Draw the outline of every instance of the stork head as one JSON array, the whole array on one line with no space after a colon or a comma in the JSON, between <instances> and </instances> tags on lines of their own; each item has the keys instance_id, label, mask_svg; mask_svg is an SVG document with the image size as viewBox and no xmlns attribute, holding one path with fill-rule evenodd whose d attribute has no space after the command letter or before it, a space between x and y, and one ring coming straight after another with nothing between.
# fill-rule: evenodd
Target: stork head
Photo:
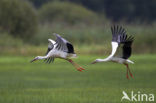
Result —
<instances>
[{"instance_id":1,"label":"stork head","mask_svg":"<svg viewBox=\"0 0 156 103\"><path fill-rule=\"evenodd\" d=\"M30 61L31 63L41 58L39 57L41 56L38 56L36 57L32 60Z\"/></svg>"},{"instance_id":2,"label":"stork head","mask_svg":"<svg viewBox=\"0 0 156 103\"><path fill-rule=\"evenodd\" d=\"M93 64L101 62L106 62L110 60L107 59L97 59L91 63Z\"/></svg>"}]
</instances>

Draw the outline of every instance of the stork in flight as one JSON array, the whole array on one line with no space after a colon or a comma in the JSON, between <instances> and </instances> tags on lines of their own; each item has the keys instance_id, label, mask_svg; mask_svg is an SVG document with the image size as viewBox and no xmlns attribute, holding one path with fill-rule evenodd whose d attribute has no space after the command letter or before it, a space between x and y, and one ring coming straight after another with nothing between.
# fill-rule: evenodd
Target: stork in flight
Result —
<instances>
[{"instance_id":1,"label":"stork in flight","mask_svg":"<svg viewBox=\"0 0 156 103\"><path fill-rule=\"evenodd\" d=\"M127 72L126 76L128 80L129 79L128 72L132 78L133 76L129 68L128 63L134 64L134 62L128 59L131 55L131 50L132 52L131 46L133 42L134 38L134 37L130 35L130 36L127 35L125 29L120 26L121 27L117 26L113 25L115 26L111 27L112 35L112 43L111 41L112 47L112 51L110 55L111 56L106 57L108 58L102 59L97 59L93 62L91 63L94 64L100 62L109 62L109 61L118 63L123 64L127 67Z\"/></svg>"},{"instance_id":2,"label":"stork in flight","mask_svg":"<svg viewBox=\"0 0 156 103\"><path fill-rule=\"evenodd\" d=\"M58 34L54 34L56 33L53 34L56 36L56 43L54 40L50 39L48 39L49 43L47 52L45 56L38 56L34 58L31 62L41 59L45 59L46 63L50 63L54 61L54 58L60 58L66 60L72 64L78 71L82 71L85 69L81 67L69 58L73 58L77 56L76 55L74 52L74 48L71 43L67 41L67 40L63 38Z\"/></svg>"}]
</instances>

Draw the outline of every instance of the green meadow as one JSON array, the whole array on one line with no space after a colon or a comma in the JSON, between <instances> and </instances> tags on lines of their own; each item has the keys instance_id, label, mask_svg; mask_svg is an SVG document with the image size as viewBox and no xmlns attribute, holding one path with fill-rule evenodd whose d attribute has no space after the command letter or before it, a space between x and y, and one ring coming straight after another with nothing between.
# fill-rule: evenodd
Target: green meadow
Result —
<instances>
[{"instance_id":1,"label":"green meadow","mask_svg":"<svg viewBox=\"0 0 156 103\"><path fill-rule=\"evenodd\" d=\"M156 55L132 55L131 60L135 62L135 64L130 65L131 70L135 78L130 78L130 80L126 79L126 68L124 65L113 63L108 63L90 64L94 59L99 58L104 58L103 56L89 55L80 55L78 58L72 59L86 69L84 72L80 72L75 69L71 64L65 61L60 59L56 59L52 64L46 64L42 61L37 61L31 64L30 61L34 57L14 56L0 56L0 103L120 103L123 95L121 91L126 91L129 95L131 91L143 93L150 94L156 94L156 62L155 64L156 59ZM123 103L130 102L123 99Z\"/></svg>"},{"instance_id":2,"label":"green meadow","mask_svg":"<svg viewBox=\"0 0 156 103\"><path fill-rule=\"evenodd\" d=\"M120 103L123 96L123 90L130 96L132 91L139 97L142 94L154 94L156 99L156 12L156 0L143 0L140 2L136 0L61 0L0 0L0 103ZM126 69L125 65L110 62L104 63L90 64L97 58L104 58L110 54L112 50L111 42L112 38L111 27L114 25L122 26L125 30L127 35L134 36L134 41L132 45L132 56L129 58L136 64L130 64L129 66L134 77L128 80L126 77ZM48 45L48 39L50 38L56 41L56 37L52 33L57 33L68 41L73 45L78 58L72 59L86 69L83 72L77 71L69 62L59 59L55 59L54 63L48 64L44 63L42 60L31 63L30 62L36 55L45 55ZM136 101L123 100L122 103L131 103ZM138 101L137 103L149 103L149 101L145 101L146 97L143 101ZM156 103L156 100L155 101L150 103Z\"/></svg>"}]
</instances>

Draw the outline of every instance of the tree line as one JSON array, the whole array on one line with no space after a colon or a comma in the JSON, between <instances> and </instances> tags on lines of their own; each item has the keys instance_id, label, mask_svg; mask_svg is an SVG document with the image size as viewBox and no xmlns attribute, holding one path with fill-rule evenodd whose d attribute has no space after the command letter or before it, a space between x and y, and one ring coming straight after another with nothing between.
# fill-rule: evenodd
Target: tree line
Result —
<instances>
[{"instance_id":1,"label":"tree line","mask_svg":"<svg viewBox=\"0 0 156 103\"><path fill-rule=\"evenodd\" d=\"M102 13L106 15L106 17L110 19L115 22L122 21L131 22L135 22L133 21L140 23L151 23L156 20L156 0L28 0L31 2L35 5L36 8L38 8L42 6L45 3L52 1L65 1L77 3L82 5L98 13Z\"/></svg>"}]
</instances>

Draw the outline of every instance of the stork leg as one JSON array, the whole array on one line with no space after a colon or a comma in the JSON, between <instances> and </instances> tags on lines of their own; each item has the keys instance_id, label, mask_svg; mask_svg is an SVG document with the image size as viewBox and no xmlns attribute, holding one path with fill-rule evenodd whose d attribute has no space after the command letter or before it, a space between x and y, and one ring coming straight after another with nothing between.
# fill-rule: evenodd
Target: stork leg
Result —
<instances>
[{"instance_id":1,"label":"stork leg","mask_svg":"<svg viewBox=\"0 0 156 103\"><path fill-rule=\"evenodd\" d=\"M68 61L79 71L83 72L84 69L85 71L85 69L81 67L73 61L70 59L65 59Z\"/></svg>"},{"instance_id":2,"label":"stork leg","mask_svg":"<svg viewBox=\"0 0 156 103\"><path fill-rule=\"evenodd\" d=\"M130 76L133 78L133 76L129 68L128 64L125 64L127 68L127 75L129 71Z\"/></svg>"},{"instance_id":3,"label":"stork leg","mask_svg":"<svg viewBox=\"0 0 156 103\"><path fill-rule=\"evenodd\" d=\"M127 72L126 75L127 79L129 79L128 70L127 68Z\"/></svg>"}]
</instances>

